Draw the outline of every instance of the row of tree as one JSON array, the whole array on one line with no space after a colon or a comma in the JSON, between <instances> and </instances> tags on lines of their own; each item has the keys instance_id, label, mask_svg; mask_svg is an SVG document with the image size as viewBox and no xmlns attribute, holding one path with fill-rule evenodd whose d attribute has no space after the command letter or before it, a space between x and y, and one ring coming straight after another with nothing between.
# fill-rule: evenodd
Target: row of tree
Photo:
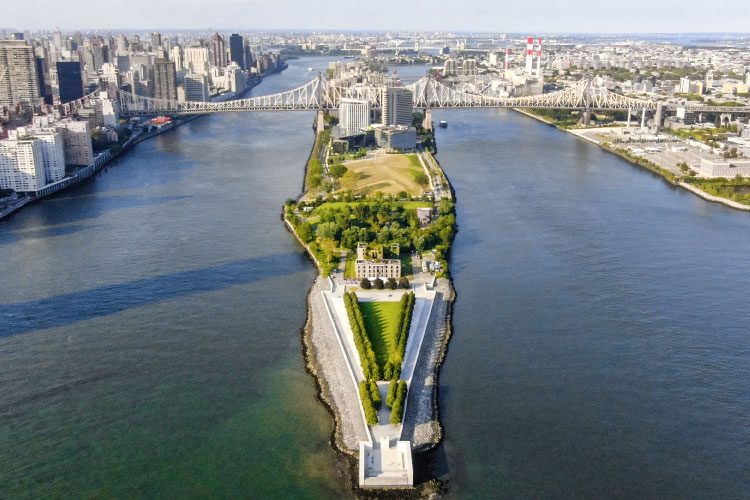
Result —
<instances>
[{"instance_id":1,"label":"row of tree","mask_svg":"<svg viewBox=\"0 0 750 500\"><path fill-rule=\"evenodd\" d=\"M371 342L367 334L362 314L359 305L357 297L354 292L347 292L343 295L348 317L354 336L354 340L360 359L361 367L363 375L366 380L381 380L381 374Z\"/></svg>"},{"instance_id":2,"label":"row of tree","mask_svg":"<svg viewBox=\"0 0 750 500\"><path fill-rule=\"evenodd\" d=\"M368 381L362 380L359 385L359 391L366 419L368 425L376 425L378 421L377 409L380 407L381 399L379 391L376 382L372 380Z\"/></svg>"},{"instance_id":3,"label":"row of tree","mask_svg":"<svg viewBox=\"0 0 750 500\"><path fill-rule=\"evenodd\" d=\"M390 424L400 424L403 420L403 414L405 406L407 393L407 386L406 381L393 379L390 383L386 401L386 405L391 409Z\"/></svg>"},{"instance_id":4,"label":"row of tree","mask_svg":"<svg viewBox=\"0 0 750 500\"><path fill-rule=\"evenodd\" d=\"M408 338L415 298L414 292L407 292L402 296L401 303L401 309L399 314L398 327L394 344L391 349L388 360L383 369L383 374L385 379L396 380L400 377L405 351L406 345Z\"/></svg>"},{"instance_id":5,"label":"row of tree","mask_svg":"<svg viewBox=\"0 0 750 500\"><path fill-rule=\"evenodd\" d=\"M377 278L371 282L368 278L363 278L360 282L360 287L365 290L373 288L380 290L387 288L394 291L396 288L409 289L409 282L406 277L402 277L397 281L391 277L384 283L381 278Z\"/></svg>"}]
</instances>

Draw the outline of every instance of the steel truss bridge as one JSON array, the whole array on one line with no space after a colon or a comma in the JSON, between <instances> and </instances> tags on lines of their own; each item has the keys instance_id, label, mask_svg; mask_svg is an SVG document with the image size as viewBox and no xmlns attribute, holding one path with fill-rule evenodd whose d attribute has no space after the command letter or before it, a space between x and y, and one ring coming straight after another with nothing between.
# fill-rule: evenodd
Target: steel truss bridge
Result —
<instances>
[{"instance_id":1,"label":"steel truss bridge","mask_svg":"<svg viewBox=\"0 0 750 500\"><path fill-rule=\"evenodd\" d=\"M428 76L426 76L406 87L413 92L413 107L417 109L496 108L535 108L592 110L672 111L682 108L691 113L750 114L750 106L708 106L691 103L683 105L628 97L608 91L605 87L596 86L592 80L584 79L571 86L551 93L516 97L495 97L456 90ZM343 87L333 85L319 77L304 85L288 91L255 97L214 102L178 101L145 97L108 87L109 96L117 100L122 116L186 115L225 112L264 111L327 111L337 109L342 98L367 100L372 108L378 109L382 107L384 87L374 86L359 86ZM85 106L95 94L91 94L81 99L63 105L63 114L73 114L80 106Z\"/></svg>"}]
</instances>

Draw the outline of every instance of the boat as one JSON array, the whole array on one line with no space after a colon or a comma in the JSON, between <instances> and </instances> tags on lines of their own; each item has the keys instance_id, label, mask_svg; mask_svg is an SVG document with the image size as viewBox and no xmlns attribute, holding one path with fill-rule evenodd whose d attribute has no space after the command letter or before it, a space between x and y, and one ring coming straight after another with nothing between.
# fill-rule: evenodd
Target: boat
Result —
<instances>
[{"instance_id":1,"label":"boat","mask_svg":"<svg viewBox=\"0 0 750 500\"><path fill-rule=\"evenodd\" d=\"M442 128L447 128L447 121L443 120L440 120L439 122L439 126Z\"/></svg>"},{"instance_id":2,"label":"boat","mask_svg":"<svg viewBox=\"0 0 750 500\"><path fill-rule=\"evenodd\" d=\"M308 67L308 71L312 71L315 69L312 67Z\"/></svg>"}]
</instances>

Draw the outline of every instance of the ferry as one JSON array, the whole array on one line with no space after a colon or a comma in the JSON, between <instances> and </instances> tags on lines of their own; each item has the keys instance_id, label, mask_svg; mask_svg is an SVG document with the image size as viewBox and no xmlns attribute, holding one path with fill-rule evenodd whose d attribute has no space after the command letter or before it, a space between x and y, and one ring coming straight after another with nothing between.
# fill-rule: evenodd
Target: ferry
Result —
<instances>
[{"instance_id":1,"label":"ferry","mask_svg":"<svg viewBox=\"0 0 750 500\"><path fill-rule=\"evenodd\" d=\"M447 121L443 120L440 120L439 122L439 126L442 128L447 128Z\"/></svg>"},{"instance_id":2,"label":"ferry","mask_svg":"<svg viewBox=\"0 0 750 500\"><path fill-rule=\"evenodd\" d=\"M314 71L314 68L312 67L308 67L308 71Z\"/></svg>"}]
</instances>

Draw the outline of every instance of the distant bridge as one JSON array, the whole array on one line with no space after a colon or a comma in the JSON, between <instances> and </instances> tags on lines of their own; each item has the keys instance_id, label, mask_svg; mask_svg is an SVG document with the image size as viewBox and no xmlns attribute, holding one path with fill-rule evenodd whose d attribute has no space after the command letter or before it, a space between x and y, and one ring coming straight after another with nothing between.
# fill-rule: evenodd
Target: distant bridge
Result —
<instances>
[{"instance_id":1,"label":"distant bridge","mask_svg":"<svg viewBox=\"0 0 750 500\"><path fill-rule=\"evenodd\" d=\"M417 109L498 108L524 108L592 110L675 111L680 108L699 113L750 114L750 106L708 106L692 103L683 105L628 97L611 92L588 79L584 79L566 88L550 93L516 97L496 97L455 90L428 75L406 87L413 92L413 107ZM201 114L226 112L263 111L325 111L337 109L342 98L366 99L375 110L382 107L384 86L336 86L319 77L302 86L284 92L254 97L215 102L180 101L145 97L109 87L109 95L118 101L121 114L125 116L145 116ZM74 113L79 106L83 106L92 95L63 105L63 112L67 114Z\"/></svg>"}]
</instances>

